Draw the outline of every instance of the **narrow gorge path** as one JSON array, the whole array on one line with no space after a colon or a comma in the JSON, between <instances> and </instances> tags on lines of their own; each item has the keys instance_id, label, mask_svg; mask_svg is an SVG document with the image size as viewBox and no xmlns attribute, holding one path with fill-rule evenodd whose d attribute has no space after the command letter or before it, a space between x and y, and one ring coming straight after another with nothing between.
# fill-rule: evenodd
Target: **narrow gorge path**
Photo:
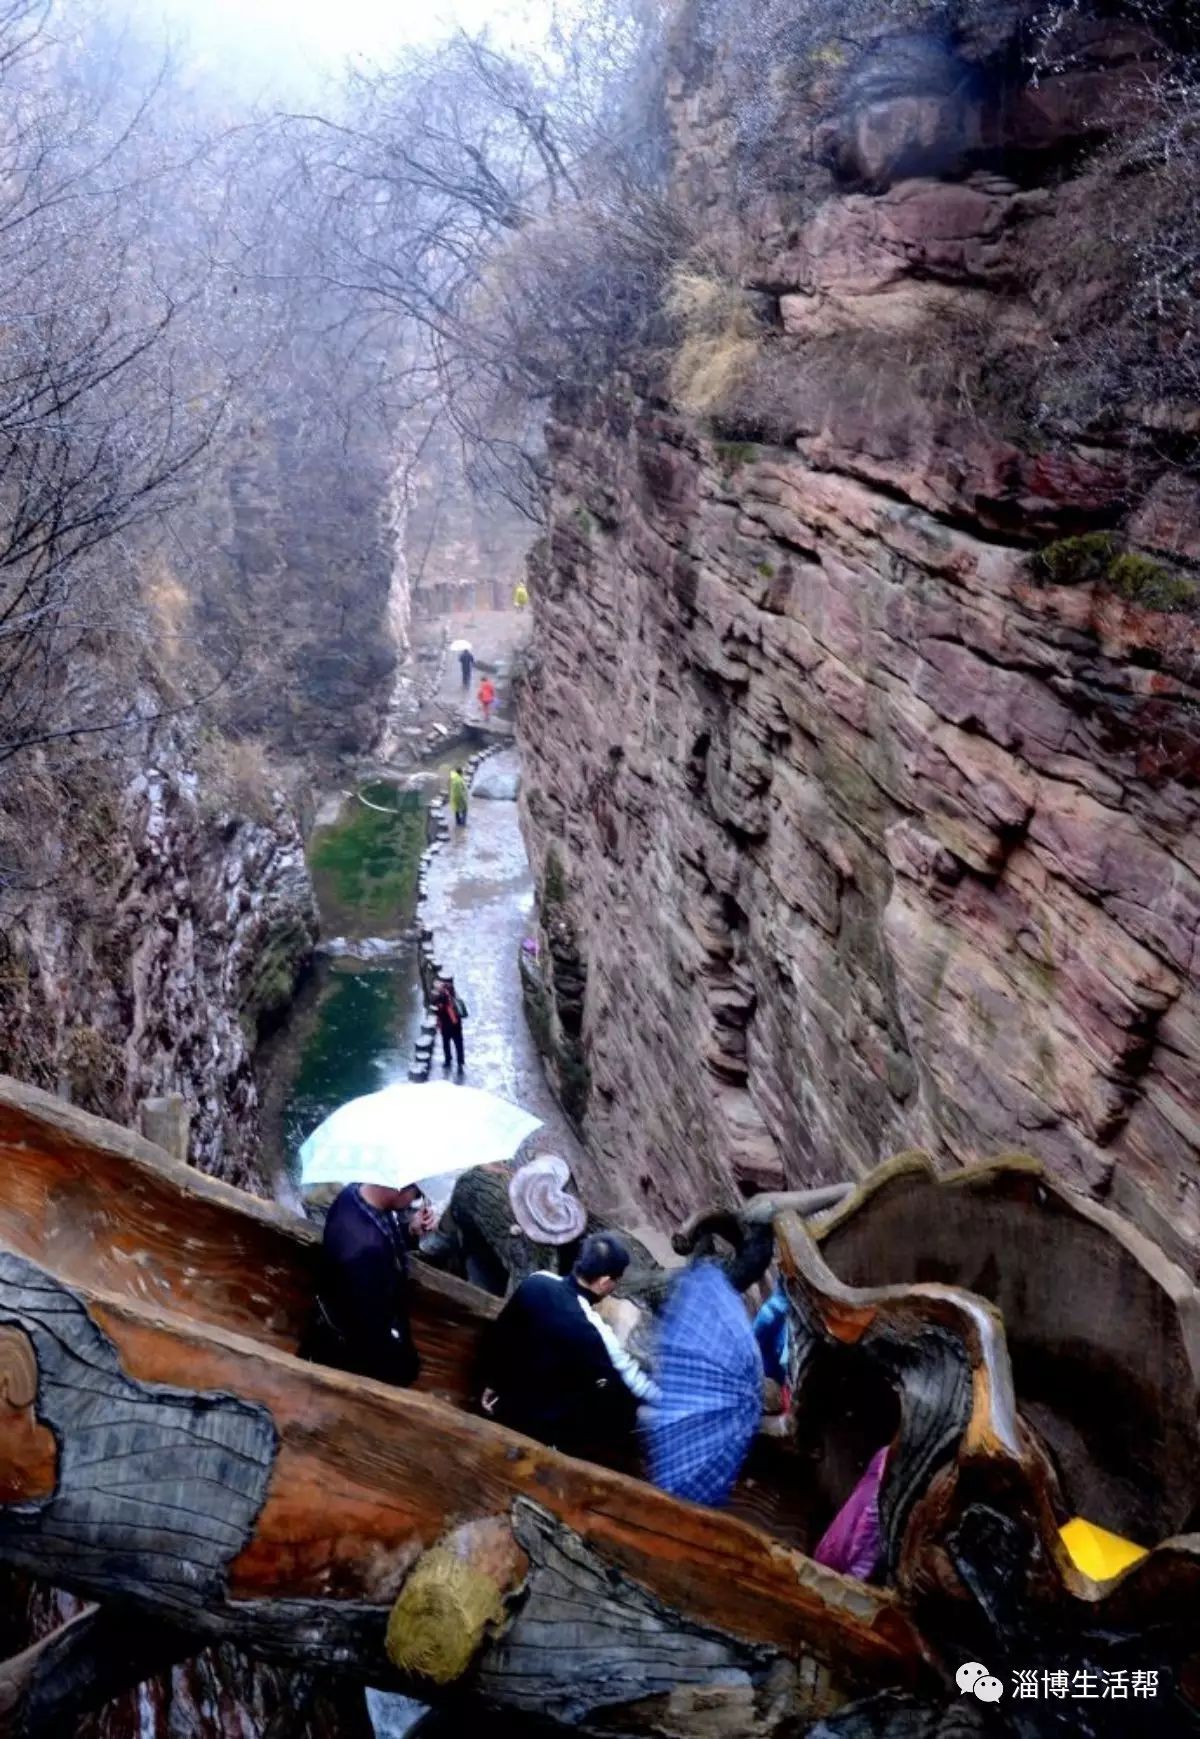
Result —
<instances>
[{"instance_id":1,"label":"narrow gorge path","mask_svg":"<svg viewBox=\"0 0 1200 1739\"><path fill-rule=\"evenodd\" d=\"M547 1084L538 1052L524 1015L518 958L523 940L534 932L534 886L520 829L515 791L520 766L517 750L508 748L485 762L473 788L466 828L452 826L450 839L431 860L421 921L434 930L436 956L445 972L452 973L470 1012L464 1031L467 1082L496 1092L542 1118L547 1128L538 1145L552 1146L574 1166L579 1146ZM439 1042L436 1046L431 1080L444 1075ZM510 796L483 797L480 790L511 790Z\"/></svg>"}]
</instances>

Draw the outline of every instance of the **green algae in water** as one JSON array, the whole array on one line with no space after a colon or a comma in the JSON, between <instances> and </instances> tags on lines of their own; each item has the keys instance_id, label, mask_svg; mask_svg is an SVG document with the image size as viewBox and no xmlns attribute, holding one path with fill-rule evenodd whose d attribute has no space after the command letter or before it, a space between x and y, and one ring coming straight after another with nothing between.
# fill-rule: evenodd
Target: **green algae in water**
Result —
<instances>
[{"instance_id":1,"label":"green algae in water","mask_svg":"<svg viewBox=\"0 0 1200 1739\"><path fill-rule=\"evenodd\" d=\"M368 803L386 805L386 811L352 798L336 824L315 836L309 855L325 932L335 929L352 936L395 933L409 922L414 908L420 857L426 843L425 807L420 792L402 792L386 783L363 788Z\"/></svg>"},{"instance_id":2,"label":"green algae in water","mask_svg":"<svg viewBox=\"0 0 1200 1739\"><path fill-rule=\"evenodd\" d=\"M417 991L412 959L404 958L380 967L340 966L331 970L319 989L316 1020L305 1037L286 1102L283 1133L285 1152L291 1165L303 1140L338 1106L407 1076L410 1029L417 1006Z\"/></svg>"}]
</instances>

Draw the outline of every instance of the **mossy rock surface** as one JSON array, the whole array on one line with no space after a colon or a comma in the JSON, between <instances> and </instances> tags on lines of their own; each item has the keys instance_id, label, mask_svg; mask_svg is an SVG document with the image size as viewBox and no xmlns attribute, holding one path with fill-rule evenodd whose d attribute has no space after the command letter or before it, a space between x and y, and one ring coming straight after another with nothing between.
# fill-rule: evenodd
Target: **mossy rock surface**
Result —
<instances>
[{"instance_id":1,"label":"mossy rock surface","mask_svg":"<svg viewBox=\"0 0 1200 1739\"><path fill-rule=\"evenodd\" d=\"M394 932L408 922L415 905L420 858L427 841L425 808L420 792L401 792L381 784L364 789L365 802L352 799L336 824L317 833L310 849L310 863L327 929L332 925L351 937Z\"/></svg>"},{"instance_id":2,"label":"mossy rock surface","mask_svg":"<svg viewBox=\"0 0 1200 1739\"><path fill-rule=\"evenodd\" d=\"M1123 550L1113 533L1097 532L1055 541L1032 557L1030 565L1035 578L1044 584L1061 585L1094 584L1146 609L1167 612L1194 610L1200 602L1200 585L1195 578L1171 569L1155 559L1135 551Z\"/></svg>"}]
</instances>

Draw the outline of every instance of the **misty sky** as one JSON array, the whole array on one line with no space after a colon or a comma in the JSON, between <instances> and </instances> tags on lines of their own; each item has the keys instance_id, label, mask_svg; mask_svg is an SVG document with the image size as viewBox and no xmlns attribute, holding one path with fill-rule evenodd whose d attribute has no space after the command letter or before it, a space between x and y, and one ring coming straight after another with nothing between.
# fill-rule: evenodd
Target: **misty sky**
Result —
<instances>
[{"instance_id":1,"label":"misty sky","mask_svg":"<svg viewBox=\"0 0 1200 1739\"><path fill-rule=\"evenodd\" d=\"M521 32L538 8L533 0L140 0L135 15L143 24L158 16L195 59L225 83L264 91L299 92L341 72L347 60L359 66L385 63L400 45L444 34L457 24L473 30L489 24L502 35Z\"/></svg>"}]
</instances>

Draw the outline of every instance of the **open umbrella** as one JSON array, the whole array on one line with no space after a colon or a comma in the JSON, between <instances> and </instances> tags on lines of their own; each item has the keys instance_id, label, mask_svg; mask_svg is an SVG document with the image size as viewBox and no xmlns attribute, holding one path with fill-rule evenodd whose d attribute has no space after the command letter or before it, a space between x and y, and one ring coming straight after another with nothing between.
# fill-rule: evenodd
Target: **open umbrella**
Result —
<instances>
[{"instance_id":1,"label":"open umbrella","mask_svg":"<svg viewBox=\"0 0 1200 1739\"><path fill-rule=\"evenodd\" d=\"M761 1418L763 1372L761 1356L741 1298L718 1266L704 1261L685 1270L674 1283L661 1316L655 1377L661 1396L642 1415L651 1480L662 1489L677 1496L713 1506L727 1501Z\"/></svg>"},{"instance_id":2,"label":"open umbrella","mask_svg":"<svg viewBox=\"0 0 1200 1739\"><path fill-rule=\"evenodd\" d=\"M449 650L453 653L458 653L471 650L471 643L467 640L463 638L458 638L449 643Z\"/></svg>"},{"instance_id":3,"label":"open umbrella","mask_svg":"<svg viewBox=\"0 0 1200 1739\"><path fill-rule=\"evenodd\" d=\"M309 1136L300 1149L302 1186L364 1182L402 1189L418 1183L429 1195L449 1177L471 1166L510 1160L523 1140L540 1126L540 1120L493 1093L448 1082L400 1083L350 1101L334 1112Z\"/></svg>"}]
</instances>

